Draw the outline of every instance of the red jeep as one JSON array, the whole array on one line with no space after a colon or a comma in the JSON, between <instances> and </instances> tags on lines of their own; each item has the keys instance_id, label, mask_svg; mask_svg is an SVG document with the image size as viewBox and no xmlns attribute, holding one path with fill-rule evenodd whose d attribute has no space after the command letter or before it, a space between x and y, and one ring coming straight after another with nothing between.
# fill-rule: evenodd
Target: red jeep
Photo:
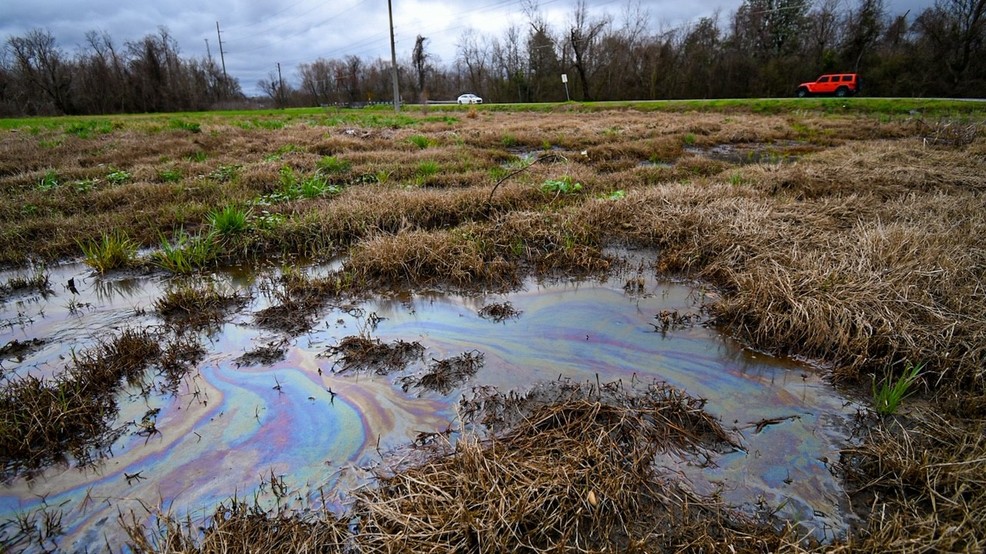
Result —
<instances>
[{"instance_id":1,"label":"red jeep","mask_svg":"<svg viewBox=\"0 0 986 554\"><path fill-rule=\"evenodd\" d=\"M857 94L861 87L861 78L856 74L851 73L847 74L826 74L819 77L816 81L803 83L798 86L796 93L798 97L804 97L812 95L829 95L833 94L838 97L843 97Z\"/></svg>"}]
</instances>

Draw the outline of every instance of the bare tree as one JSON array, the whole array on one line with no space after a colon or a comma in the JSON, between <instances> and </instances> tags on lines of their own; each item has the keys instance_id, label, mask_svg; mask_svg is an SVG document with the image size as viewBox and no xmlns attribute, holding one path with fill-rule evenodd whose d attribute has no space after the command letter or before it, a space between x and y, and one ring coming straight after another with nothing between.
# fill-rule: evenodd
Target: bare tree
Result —
<instances>
[{"instance_id":1,"label":"bare tree","mask_svg":"<svg viewBox=\"0 0 986 554\"><path fill-rule=\"evenodd\" d=\"M593 100L590 90L590 73L592 69L592 58L597 39L609 23L607 18L590 19L585 0L578 0L575 7L572 24L569 30L569 42L574 58L574 66L577 71L582 90L582 96L585 101Z\"/></svg>"},{"instance_id":2,"label":"bare tree","mask_svg":"<svg viewBox=\"0 0 986 554\"><path fill-rule=\"evenodd\" d=\"M485 89L484 85L489 77L489 69L491 54L490 49L487 45L488 41L478 36L475 30L469 29L462 34L457 46L457 62L465 66L468 88L478 94L482 94Z\"/></svg>"},{"instance_id":3,"label":"bare tree","mask_svg":"<svg viewBox=\"0 0 986 554\"><path fill-rule=\"evenodd\" d=\"M57 47L55 38L49 30L34 29L22 37L10 37L7 41L7 45L13 55L19 76L40 96L45 96L59 113L68 114L74 112L70 90L72 79L71 69L67 63L63 51Z\"/></svg>"}]
</instances>

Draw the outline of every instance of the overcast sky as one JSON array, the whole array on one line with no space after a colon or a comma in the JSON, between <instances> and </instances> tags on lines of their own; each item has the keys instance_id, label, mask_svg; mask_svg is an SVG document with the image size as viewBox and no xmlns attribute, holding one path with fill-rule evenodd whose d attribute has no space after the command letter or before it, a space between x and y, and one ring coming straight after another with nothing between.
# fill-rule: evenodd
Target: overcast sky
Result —
<instances>
[{"instance_id":1,"label":"overcast sky","mask_svg":"<svg viewBox=\"0 0 986 554\"><path fill-rule=\"evenodd\" d=\"M117 47L155 32L163 25L178 42L183 57L205 57L208 49L219 62L219 45L216 22L221 30L227 70L232 77L238 78L245 93L256 94L257 81L267 76L280 62L284 79L297 84L297 65L323 57L328 59L355 55L367 60L390 59L387 0L153 0L0 0L0 38L19 36L35 28L51 30L61 48L71 53L84 44L87 30L107 31ZM465 31L472 28L481 34L499 36L510 23L522 25L527 21L522 11L523 0L392 0L398 59L408 58L417 35L428 37L425 50L447 65L454 61L457 44ZM685 24L719 11L724 20L733 13L743 0L639 0L640 7L649 17L649 27L655 31ZM540 11L556 29L570 20L575 0L539 0ZM592 13L609 13L618 24L630 0L586 0ZM885 0L885 5L892 14L911 9L914 14L934 0Z\"/></svg>"}]
</instances>

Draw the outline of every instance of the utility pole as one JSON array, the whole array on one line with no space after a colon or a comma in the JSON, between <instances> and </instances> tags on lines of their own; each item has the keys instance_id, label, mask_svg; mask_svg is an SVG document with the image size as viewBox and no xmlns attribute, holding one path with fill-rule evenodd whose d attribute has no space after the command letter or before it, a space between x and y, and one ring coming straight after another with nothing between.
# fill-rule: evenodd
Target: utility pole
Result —
<instances>
[{"instance_id":1,"label":"utility pole","mask_svg":"<svg viewBox=\"0 0 986 554\"><path fill-rule=\"evenodd\" d=\"M210 61L211 59L211 50L209 44L208 38L204 39L207 50L207 57Z\"/></svg>"},{"instance_id":2,"label":"utility pole","mask_svg":"<svg viewBox=\"0 0 986 554\"><path fill-rule=\"evenodd\" d=\"M392 70L393 92L395 112L400 112L400 106L397 64L392 11L392 4L391 0L388 0L388 10L390 25L390 34L392 61Z\"/></svg>"},{"instance_id":3,"label":"utility pole","mask_svg":"<svg viewBox=\"0 0 986 554\"><path fill-rule=\"evenodd\" d=\"M219 23L218 21L216 22L218 41L219 39L219 46L221 58L223 72L224 82L229 80L226 71L224 56L224 52Z\"/></svg>"},{"instance_id":4,"label":"utility pole","mask_svg":"<svg viewBox=\"0 0 986 554\"><path fill-rule=\"evenodd\" d=\"M281 71L281 66L279 62L277 62L278 78L278 96L281 109L284 107L284 89L282 76Z\"/></svg>"}]
</instances>

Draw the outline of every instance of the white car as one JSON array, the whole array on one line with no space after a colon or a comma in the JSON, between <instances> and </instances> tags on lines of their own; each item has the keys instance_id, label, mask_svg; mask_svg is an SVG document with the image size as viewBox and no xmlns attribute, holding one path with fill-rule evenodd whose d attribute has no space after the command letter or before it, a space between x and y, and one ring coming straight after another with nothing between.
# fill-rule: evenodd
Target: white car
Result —
<instances>
[{"instance_id":1,"label":"white car","mask_svg":"<svg viewBox=\"0 0 986 554\"><path fill-rule=\"evenodd\" d=\"M457 99L457 104L482 104L484 99L474 94L470 93L460 95Z\"/></svg>"}]
</instances>

